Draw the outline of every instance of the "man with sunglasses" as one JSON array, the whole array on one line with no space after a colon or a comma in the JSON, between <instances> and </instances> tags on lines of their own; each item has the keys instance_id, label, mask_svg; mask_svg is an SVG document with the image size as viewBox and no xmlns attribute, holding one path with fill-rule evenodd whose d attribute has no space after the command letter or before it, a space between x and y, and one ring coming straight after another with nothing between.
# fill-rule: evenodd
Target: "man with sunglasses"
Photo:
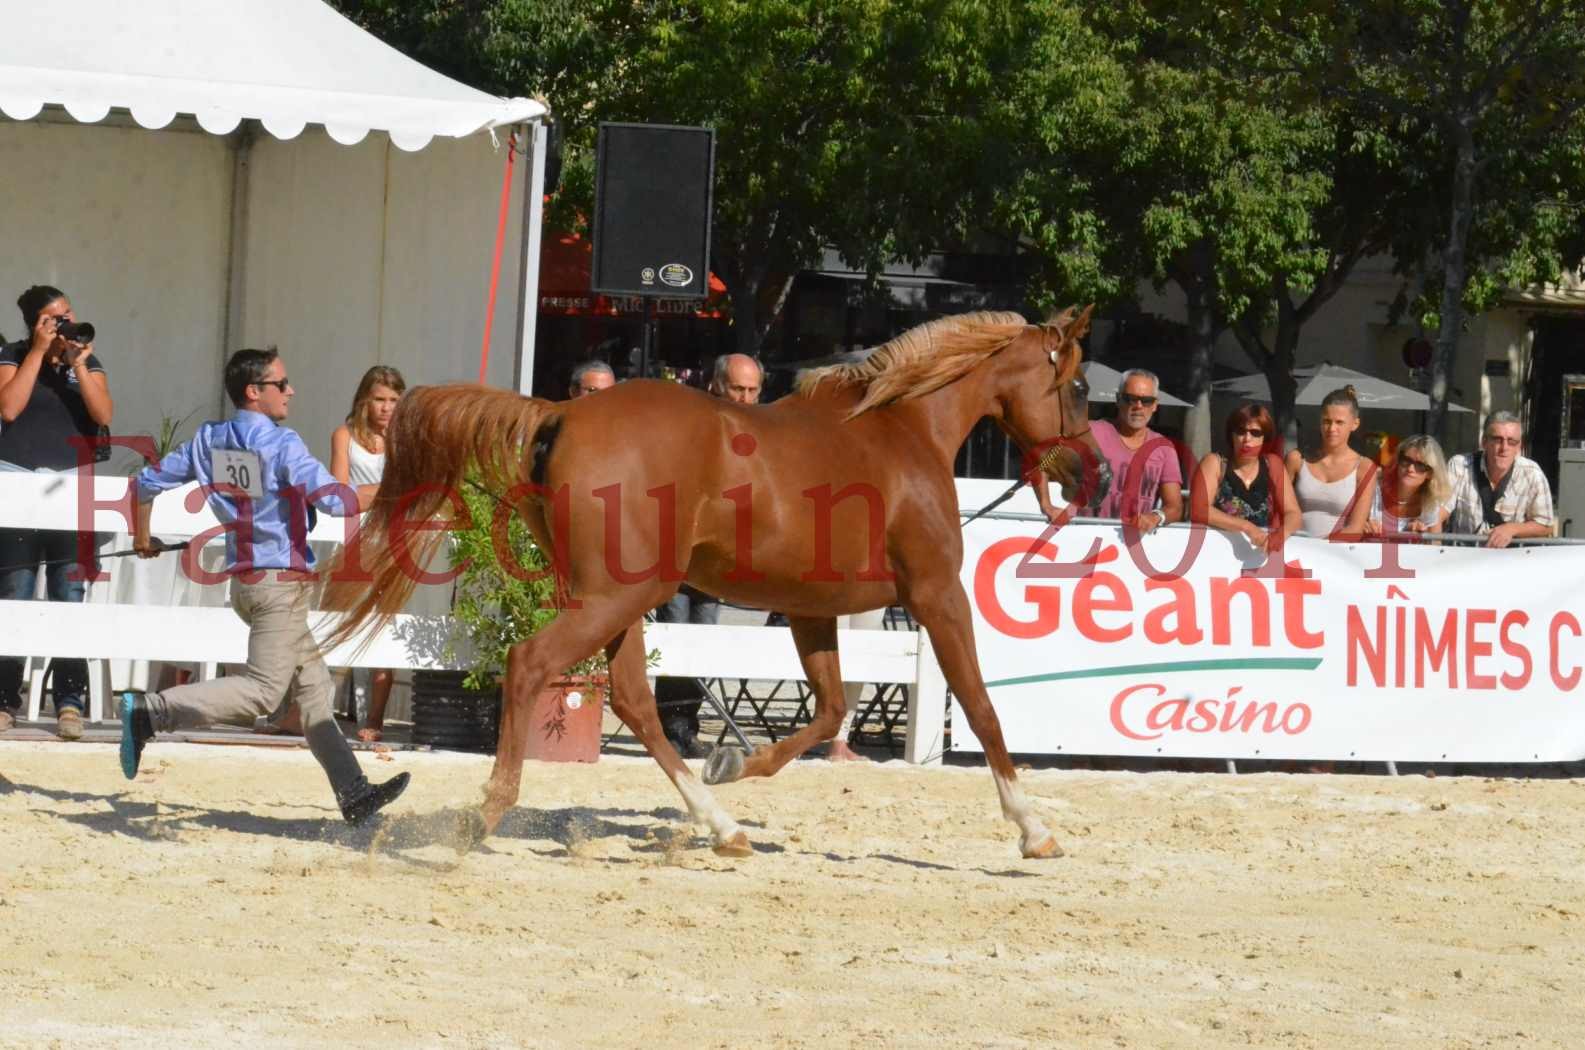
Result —
<instances>
[{"instance_id":1,"label":"man with sunglasses","mask_svg":"<svg viewBox=\"0 0 1585 1050\"><path fill-rule=\"evenodd\" d=\"M1143 369L1132 369L1124 373L1116 396L1117 410L1115 423L1103 420L1092 422L1092 432L1102 456L1110 467L1112 482L1094 509L1096 517L1115 518L1134 525L1146 535L1160 525L1182 519L1182 470L1176 450L1164 436L1150 429L1149 424L1159 406L1159 381L1154 374Z\"/></svg>"},{"instance_id":2,"label":"man with sunglasses","mask_svg":"<svg viewBox=\"0 0 1585 1050\"><path fill-rule=\"evenodd\" d=\"M226 527L226 564L232 609L250 626L247 664L244 673L122 700L121 764L126 778L135 778L145 744L154 734L215 724L251 726L259 716L278 718L297 704L309 748L327 774L342 815L349 824L360 825L401 794L410 776L404 772L378 785L369 783L334 718L332 680L306 621L315 587L314 556L307 542L315 508L340 517L359 512L356 490L340 483L309 451L297 433L283 426L294 392L281 357L274 351L245 349L233 354L225 369L225 388L237 410L232 420L204 423L192 439L138 474L134 547L143 558L156 556L149 531L152 502L159 493L198 479L214 514Z\"/></svg>"},{"instance_id":3,"label":"man with sunglasses","mask_svg":"<svg viewBox=\"0 0 1585 1050\"><path fill-rule=\"evenodd\" d=\"M1485 535L1488 548L1506 548L1515 539L1551 536L1555 518L1550 486L1538 463L1520 454L1523 439L1520 421L1512 412L1498 411L1487 418L1480 450L1454 457L1449 464L1449 478L1453 492L1453 508L1446 528L1450 533Z\"/></svg>"}]
</instances>

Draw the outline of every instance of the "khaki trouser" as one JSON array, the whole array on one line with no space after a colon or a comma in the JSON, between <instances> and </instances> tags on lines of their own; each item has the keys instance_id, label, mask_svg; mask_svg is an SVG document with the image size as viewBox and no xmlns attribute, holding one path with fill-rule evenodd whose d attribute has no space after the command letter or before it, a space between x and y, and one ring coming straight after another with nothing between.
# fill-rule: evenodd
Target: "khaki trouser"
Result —
<instances>
[{"instance_id":1,"label":"khaki trouser","mask_svg":"<svg viewBox=\"0 0 1585 1050\"><path fill-rule=\"evenodd\" d=\"M148 694L146 702L155 731L166 732L215 724L251 726L259 716L279 717L293 701L300 706L305 737L312 753L324 769L339 800L360 789L366 783L355 756L334 719L332 679L306 622L316 582L280 581L272 571L258 583L247 583L234 576L230 585L231 607L250 627L247 664L243 673Z\"/></svg>"}]
</instances>

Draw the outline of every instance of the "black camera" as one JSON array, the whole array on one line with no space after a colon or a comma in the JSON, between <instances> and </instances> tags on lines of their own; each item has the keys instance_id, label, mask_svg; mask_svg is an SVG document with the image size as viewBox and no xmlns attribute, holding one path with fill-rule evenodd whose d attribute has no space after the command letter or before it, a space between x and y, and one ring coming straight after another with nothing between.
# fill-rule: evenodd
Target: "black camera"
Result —
<instances>
[{"instance_id":1,"label":"black camera","mask_svg":"<svg viewBox=\"0 0 1585 1050\"><path fill-rule=\"evenodd\" d=\"M80 344L88 344L94 340L96 332L93 324L86 322L78 322L63 319L56 322L55 334L64 339Z\"/></svg>"}]
</instances>

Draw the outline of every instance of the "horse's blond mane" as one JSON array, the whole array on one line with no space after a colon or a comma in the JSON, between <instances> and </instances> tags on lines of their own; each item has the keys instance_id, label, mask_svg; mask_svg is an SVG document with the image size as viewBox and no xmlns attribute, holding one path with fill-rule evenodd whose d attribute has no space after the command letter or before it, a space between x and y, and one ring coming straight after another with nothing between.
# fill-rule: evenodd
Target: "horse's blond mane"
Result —
<instances>
[{"instance_id":1,"label":"horse's blond mane","mask_svg":"<svg viewBox=\"0 0 1585 1050\"><path fill-rule=\"evenodd\" d=\"M812 396L824 383L864 386L864 394L847 418L890 403L926 395L958 379L990 355L1001 350L1031 326L1020 313L985 311L939 318L918 326L872 350L864 361L806 370L798 376L797 392L804 397Z\"/></svg>"}]
</instances>

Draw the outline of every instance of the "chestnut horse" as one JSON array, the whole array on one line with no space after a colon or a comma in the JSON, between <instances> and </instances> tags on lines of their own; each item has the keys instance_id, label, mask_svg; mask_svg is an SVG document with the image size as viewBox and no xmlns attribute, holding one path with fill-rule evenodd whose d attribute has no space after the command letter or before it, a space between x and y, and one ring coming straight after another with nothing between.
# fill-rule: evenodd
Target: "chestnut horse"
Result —
<instances>
[{"instance_id":1,"label":"chestnut horse","mask_svg":"<svg viewBox=\"0 0 1585 1050\"><path fill-rule=\"evenodd\" d=\"M963 552L952 464L975 422L988 415L1029 455L1061 438L1085 442L1092 449L1079 343L1090 317L1070 310L1037 326L1015 313L977 313L931 321L877 348L863 361L803 373L797 394L768 405L741 406L671 382L633 381L562 404L471 385L418 388L403 398L389 427L384 478L359 534L365 582L331 579L326 607L343 611L337 642L389 621L412 591L414 570L444 537L436 530L413 533L411 523L458 511L457 488L471 469L524 520L556 564L562 610L548 626L509 649L497 757L472 832L488 835L517 800L533 702L546 682L603 647L609 662L613 707L675 784L695 821L709 826L716 853L740 857L752 852L747 836L704 785L772 773L836 732L845 711L834 617L901 603L924 630L993 772L1004 816L1018 825L1025 857L1060 856L1057 841L1025 801L977 663L969 602L959 578ZM642 616L671 597L683 580L703 591L737 603L784 612L817 703L810 725L754 753L718 747L697 780L664 736L647 680ZM1045 455L1029 474L1041 506L1054 517L1045 473L1072 485L1079 455Z\"/></svg>"}]
</instances>

